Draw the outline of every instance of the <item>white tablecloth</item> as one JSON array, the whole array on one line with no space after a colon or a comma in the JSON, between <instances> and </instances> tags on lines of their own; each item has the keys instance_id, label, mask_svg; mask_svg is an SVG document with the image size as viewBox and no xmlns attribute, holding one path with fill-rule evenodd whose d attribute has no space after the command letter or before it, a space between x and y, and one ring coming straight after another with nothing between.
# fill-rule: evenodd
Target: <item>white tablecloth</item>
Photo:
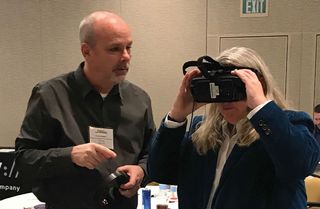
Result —
<instances>
[{"instance_id":1,"label":"white tablecloth","mask_svg":"<svg viewBox=\"0 0 320 209\"><path fill-rule=\"evenodd\" d=\"M19 195L4 199L0 201L0 209L21 209L28 208L33 209L34 206L41 204L41 202L35 197L33 193L25 193L27 194L23 194Z\"/></svg>"},{"instance_id":2,"label":"white tablecloth","mask_svg":"<svg viewBox=\"0 0 320 209\"><path fill-rule=\"evenodd\" d=\"M172 202L167 201L168 198L160 197L158 196L159 192L159 187L157 186L147 186L146 188L151 190L151 209L155 209L157 208L156 205L159 204L167 204L170 209L178 209L178 201ZM144 209L142 203L142 197L141 192L142 194L141 188L138 192L138 205L137 209Z\"/></svg>"},{"instance_id":3,"label":"white tablecloth","mask_svg":"<svg viewBox=\"0 0 320 209\"><path fill-rule=\"evenodd\" d=\"M0 201L0 209L22 209L26 208L30 209L34 209L33 207L42 203L35 197L33 193L25 193L27 194L23 194L4 199ZM164 203L165 199L158 197L159 190L158 186L147 186L146 188L150 189L151 191L151 209L156 209L156 205ZM138 205L137 209L144 209L142 205L142 197L141 192L142 194L141 188L138 192ZM168 205L170 209L178 209L178 202L174 202L172 203L166 202Z\"/></svg>"}]
</instances>

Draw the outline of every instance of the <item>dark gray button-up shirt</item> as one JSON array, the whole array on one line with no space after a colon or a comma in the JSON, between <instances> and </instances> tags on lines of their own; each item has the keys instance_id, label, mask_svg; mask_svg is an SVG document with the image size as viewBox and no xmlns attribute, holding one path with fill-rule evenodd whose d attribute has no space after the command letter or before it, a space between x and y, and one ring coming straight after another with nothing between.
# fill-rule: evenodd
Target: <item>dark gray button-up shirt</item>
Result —
<instances>
[{"instance_id":1,"label":"dark gray button-up shirt","mask_svg":"<svg viewBox=\"0 0 320 209\"><path fill-rule=\"evenodd\" d=\"M148 154L148 144L155 130L150 99L146 92L128 81L123 82L113 88L104 100L83 75L83 62L77 70L38 84L34 88L31 95L25 117L22 124L20 133L16 140L16 150L17 162L22 166L32 167L35 180L33 191L40 200L56 207L63 208L92 209L97 207L97 189L103 185L103 179L100 174L106 171L112 171L122 165L139 164L146 172L146 162ZM114 129L114 150L117 154L115 161L111 164L107 162L98 169L91 170L80 167L72 163L70 153L72 146L87 143L89 139L89 126ZM126 203L126 208L135 208L136 198L127 199L123 198L118 205Z\"/></svg>"}]
</instances>

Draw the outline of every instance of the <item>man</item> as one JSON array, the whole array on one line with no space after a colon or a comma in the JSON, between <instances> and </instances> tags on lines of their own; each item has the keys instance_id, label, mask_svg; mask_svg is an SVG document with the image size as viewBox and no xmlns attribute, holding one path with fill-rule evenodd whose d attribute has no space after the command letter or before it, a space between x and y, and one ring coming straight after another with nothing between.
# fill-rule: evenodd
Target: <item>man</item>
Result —
<instances>
[{"instance_id":1,"label":"man","mask_svg":"<svg viewBox=\"0 0 320 209\"><path fill-rule=\"evenodd\" d=\"M314 109L313 118L315 126L314 132L314 136L319 143L320 143L320 104L319 104L315 106Z\"/></svg>"},{"instance_id":2,"label":"man","mask_svg":"<svg viewBox=\"0 0 320 209\"><path fill-rule=\"evenodd\" d=\"M78 209L119 208L134 209L137 205L137 192L141 184L147 181L146 166L148 143L155 130L150 99L145 91L125 80L131 57L132 38L130 29L123 19L115 14L103 11L96 11L84 18L80 24L80 33L81 51L85 61L75 71L38 84L33 89L19 135L16 140L16 156L18 164L24 167L32 167L34 179L33 192L41 201L45 202L48 209ZM129 177L129 182L121 184L120 188L110 189L106 180L108 175L117 171L126 173ZM106 197L106 201L101 201Z\"/></svg>"}]
</instances>

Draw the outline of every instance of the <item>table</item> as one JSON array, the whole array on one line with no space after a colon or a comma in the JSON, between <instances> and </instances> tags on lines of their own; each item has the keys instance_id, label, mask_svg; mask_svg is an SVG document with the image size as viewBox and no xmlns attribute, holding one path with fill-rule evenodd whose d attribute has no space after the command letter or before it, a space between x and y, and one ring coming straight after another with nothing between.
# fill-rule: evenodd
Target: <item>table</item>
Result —
<instances>
[{"instance_id":1,"label":"table","mask_svg":"<svg viewBox=\"0 0 320 209\"><path fill-rule=\"evenodd\" d=\"M169 202L167 197L161 195L161 198L159 195L160 189L159 191L159 186L146 186L146 188L151 190L151 209L155 209L157 208L157 204L167 204L169 209L178 209L178 201L170 202ZM138 204L137 209L144 209L142 203L142 190L141 188L138 192Z\"/></svg>"},{"instance_id":2,"label":"table","mask_svg":"<svg viewBox=\"0 0 320 209\"><path fill-rule=\"evenodd\" d=\"M42 205L43 203L37 199L35 195L32 193L24 193L26 194L22 194L7 198L0 201L0 209L22 209L26 208L31 209L35 209L35 206ZM162 201L167 201L159 197L159 187L157 186L147 186L146 188L151 190L151 209L156 209L156 205L161 203L165 203ZM144 209L142 203L142 190L141 188L138 192L138 204L137 209ZM178 209L178 202L176 201L174 202L166 202L169 208L172 209Z\"/></svg>"},{"instance_id":3,"label":"table","mask_svg":"<svg viewBox=\"0 0 320 209\"><path fill-rule=\"evenodd\" d=\"M7 198L0 201L0 209L22 209L26 208L30 209L34 209L34 206L42 204L44 204L38 200L33 193L24 193L26 194L22 194Z\"/></svg>"}]
</instances>

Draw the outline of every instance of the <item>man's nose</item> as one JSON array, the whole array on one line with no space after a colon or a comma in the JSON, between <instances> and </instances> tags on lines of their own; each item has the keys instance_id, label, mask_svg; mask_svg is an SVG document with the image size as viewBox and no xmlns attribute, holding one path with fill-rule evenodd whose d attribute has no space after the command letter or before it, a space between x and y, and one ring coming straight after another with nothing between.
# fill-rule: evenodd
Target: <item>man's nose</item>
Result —
<instances>
[{"instance_id":1,"label":"man's nose","mask_svg":"<svg viewBox=\"0 0 320 209\"><path fill-rule=\"evenodd\" d=\"M122 54L122 58L125 60L130 60L131 56L131 54L129 50L128 49L124 49Z\"/></svg>"}]
</instances>

